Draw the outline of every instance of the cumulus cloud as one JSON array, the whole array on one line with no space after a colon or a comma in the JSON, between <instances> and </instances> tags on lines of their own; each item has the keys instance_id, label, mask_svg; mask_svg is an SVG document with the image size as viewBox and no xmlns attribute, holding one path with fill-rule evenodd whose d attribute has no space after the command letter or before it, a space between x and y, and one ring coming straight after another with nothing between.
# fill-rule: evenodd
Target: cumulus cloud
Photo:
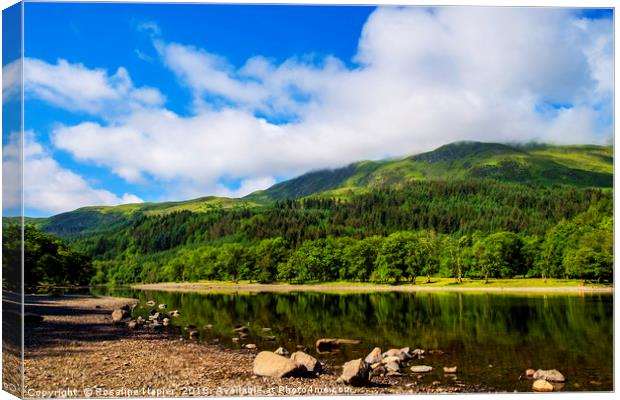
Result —
<instances>
[{"instance_id":1,"label":"cumulus cloud","mask_svg":"<svg viewBox=\"0 0 620 400\"><path fill-rule=\"evenodd\" d=\"M165 65L173 71L194 96L194 115L180 116L162 107L138 108L107 123L84 122L73 126L57 126L52 135L53 144L83 162L104 166L131 183L155 181L169 188L167 196L214 193L235 196L270 185L278 177L291 177L312 169L341 166L353 161L406 155L430 149L455 140L510 141L539 141L559 143L606 142L612 134L611 103L613 85L611 21L579 19L570 10L545 8L519 8L445 7L433 9L385 7L374 11L363 28L353 68L333 56L321 59L298 57L277 64L262 56L254 57L238 68L224 58L198 46L164 42L156 25L144 29L154 33L154 44ZM94 71L106 85L96 85L94 92L106 93L104 87L119 87L109 83L119 79ZM242 181L239 190L229 190L221 181Z\"/></svg>"},{"instance_id":2,"label":"cumulus cloud","mask_svg":"<svg viewBox=\"0 0 620 400\"><path fill-rule=\"evenodd\" d=\"M7 64L2 67L2 94L3 104L11 101L18 100L21 91L22 79L22 63L20 58Z\"/></svg>"},{"instance_id":3,"label":"cumulus cloud","mask_svg":"<svg viewBox=\"0 0 620 400\"><path fill-rule=\"evenodd\" d=\"M140 108L161 106L165 100L162 94L156 89L148 87L135 87L126 69L121 67L111 76L105 69L90 69L81 64L73 64L60 58L55 65L41 60L32 58L24 58L24 78L26 94L46 101L57 106L73 111L79 111L102 116L126 112Z\"/></svg>"},{"instance_id":4,"label":"cumulus cloud","mask_svg":"<svg viewBox=\"0 0 620 400\"><path fill-rule=\"evenodd\" d=\"M24 163L23 175L24 191L24 208L44 214L63 212L90 205L113 205L143 202L140 198L132 194L126 193L119 197L107 190L94 188L81 176L59 165L45 148L37 141L33 132L26 132L24 136L23 153L20 149L21 144L17 133L12 134L9 141L3 147L3 176L10 180L4 183L13 190L5 191L9 196L3 199L5 208L19 207L21 199L21 162L22 156Z\"/></svg>"}]
</instances>

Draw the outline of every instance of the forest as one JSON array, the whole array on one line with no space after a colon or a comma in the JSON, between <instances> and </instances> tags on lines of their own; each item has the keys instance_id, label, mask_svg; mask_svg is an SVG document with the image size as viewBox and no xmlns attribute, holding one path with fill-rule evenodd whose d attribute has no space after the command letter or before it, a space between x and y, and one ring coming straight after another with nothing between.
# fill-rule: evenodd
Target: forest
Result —
<instances>
[{"instance_id":1,"label":"forest","mask_svg":"<svg viewBox=\"0 0 620 400\"><path fill-rule=\"evenodd\" d=\"M294 283L337 281L411 282L436 276L451 277L458 283L465 278L483 279L520 277L569 278L607 282L612 281L613 261L613 232L612 193L609 189L577 188L567 186L522 184L473 179L465 181L415 181L397 188L372 189L338 198L312 196L299 199L278 201L268 206L223 209L202 213L183 211L151 216L138 214L112 232L106 231L73 237L70 241L71 248L94 259L92 284L146 282L214 280L267 282L282 281Z\"/></svg>"}]
</instances>

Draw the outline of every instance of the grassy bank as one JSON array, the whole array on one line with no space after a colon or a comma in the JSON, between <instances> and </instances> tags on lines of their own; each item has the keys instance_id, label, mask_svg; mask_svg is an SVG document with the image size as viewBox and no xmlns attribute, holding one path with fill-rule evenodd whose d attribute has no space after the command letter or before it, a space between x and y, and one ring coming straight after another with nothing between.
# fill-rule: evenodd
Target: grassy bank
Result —
<instances>
[{"instance_id":1,"label":"grassy bank","mask_svg":"<svg viewBox=\"0 0 620 400\"><path fill-rule=\"evenodd\" d=\"M233 282L213 281L185 282L172 282L132 285L135 289L150 290L179 291L249 291L253 292L264 291L318 291L341 292L390 291L465 291L488 292L564 292L568 293L583 292L594 292L613 293L613 285L606 284L586 283L580 280L526 278L522 279L490 279L487 283L483 280L465 280L461 283L457 283L451 278L432 278L429 284L426 277L419 277L416 283L382 284L359 282L314 282L302 284L277 283L263 284L246 281Z\"/></svg>"}]
</instances>

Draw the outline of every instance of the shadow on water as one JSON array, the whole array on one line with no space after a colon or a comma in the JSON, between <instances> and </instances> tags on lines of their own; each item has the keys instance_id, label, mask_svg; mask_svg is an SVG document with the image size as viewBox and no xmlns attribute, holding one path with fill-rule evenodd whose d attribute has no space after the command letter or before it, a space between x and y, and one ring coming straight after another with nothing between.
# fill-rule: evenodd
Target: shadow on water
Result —
<instances>
[{"instance_id":1,"label":"shadow on water","mask_svg":"<svg viewBox=\"0 0 620 400\"><path fill-rule=\"evenodd\" d=\"M259 349L273 350L280 346L294 352L298 347L306 348L322 361L333 364L364 356L376 345L383 349L408 346L427 350L424 360L414 362L433 366L434 370L428 379L446 380L452 377L443 374L443 366L458 366L458 377L461 381L494 387L500 390L531 390L531 381L518 379L527 368L558 369L568 378L564 390L613 390L613 296L608 294L533 296L514 294L478 294L454 292L374 293L334 294L311 292L228 294L217 294L140 291L129 289L93 289L94 294L106 294L139 298L140 304L133 312L146 318L152 308L145 304L149 300L168 304L168 310L180 310L181 317L173 319L174 329L181 334L187 334L182 328L188 324L195 325L203 341L214 342L236 349L247 343L255 343ZM338 353L317 354L314 344L318 338L361 339L361 344L342 347ZM247 337L234 341L240 335L232 330L237 325L248 326ZM442 351L429 353L433 349Z\"/></svg>"}]
</instances>

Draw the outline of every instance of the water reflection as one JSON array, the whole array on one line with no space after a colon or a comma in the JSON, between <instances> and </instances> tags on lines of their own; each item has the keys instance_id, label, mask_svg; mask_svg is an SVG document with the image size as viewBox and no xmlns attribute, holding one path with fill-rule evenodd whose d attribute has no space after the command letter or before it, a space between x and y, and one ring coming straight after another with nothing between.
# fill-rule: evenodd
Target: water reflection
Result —
<instances>
[{"instance_id":1,"label":"water reflection","mask_svg":"<svg viewBox=\"0 0 620 400\"><path fill-rule=\"evenodd\" d=\"M361 345L344 346L341 352L328 356L320 355L322 361L338 363L351 358L363 356L376 345L382 348L409 346L413 348L440 349L444 353L427 356L424 363L435 367L435 375L431 379L444 379L443 366L458 366L460 380L492 386L500 390L531 390L531 381L518 381L525 368L560 369L568 379L566 390L611 390L613 359L613 296L596 294L581 296L568 295L538 296L460 293L456 292L331 294L311 292L236 294L213 294L125 291L115 294L137 297L142 302L135 312L146 317L151 308L145 305L148 300L168 304L168 310L178 309L182 315L172 321L179 329L188 324L197 325L202 340L215 341L235 348L245 343L256 343L259 349L272 350L281 345L293 352L297 345L309 348L315 355L314 344L317 339L326 337L360 339ZM241 323L249 328L247 339L232 342L239 336L232 328Z\"/></svg>"}]
</instances>

